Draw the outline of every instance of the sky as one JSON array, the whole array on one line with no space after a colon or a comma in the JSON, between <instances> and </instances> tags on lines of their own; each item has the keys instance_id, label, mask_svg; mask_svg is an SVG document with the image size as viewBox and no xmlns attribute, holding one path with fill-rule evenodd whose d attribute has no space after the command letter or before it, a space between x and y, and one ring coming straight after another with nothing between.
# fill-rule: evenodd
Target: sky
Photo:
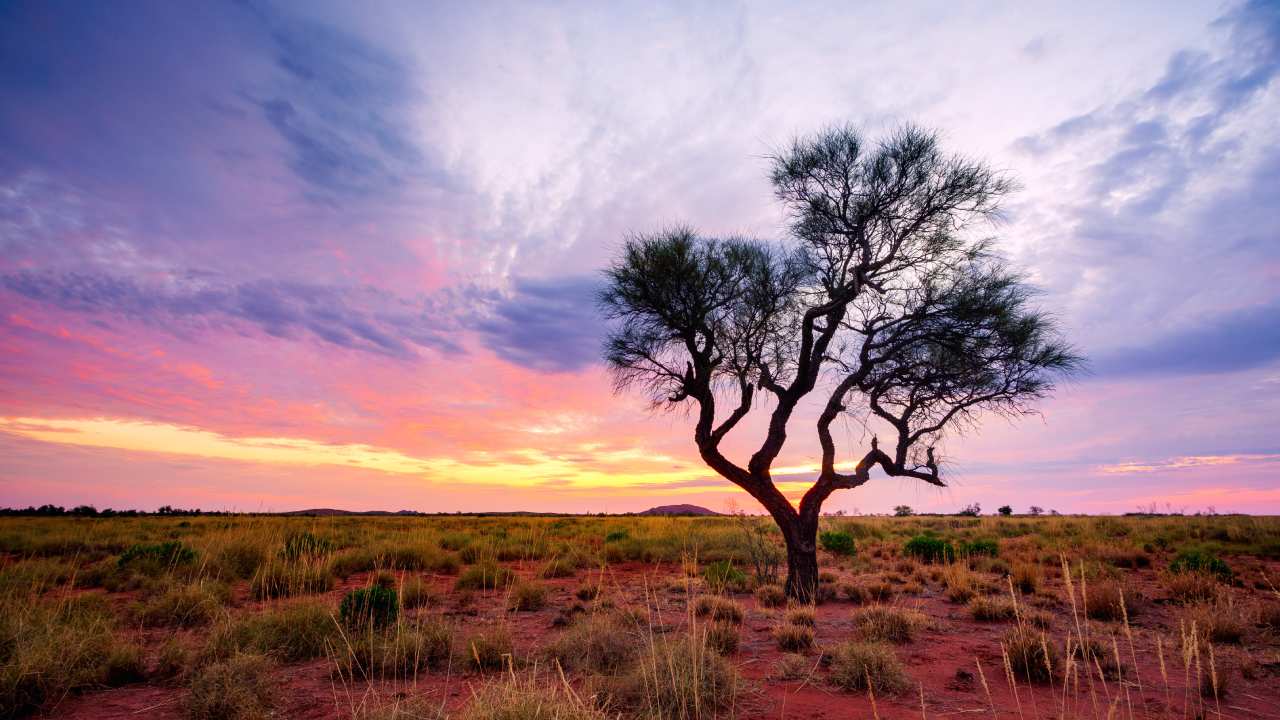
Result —
<instances>
[{"instance_id":1,"label":"sky","mask_svg":"<svg viewBox=\"0 0 1280 720\"><path fill-rule=\"evenodd\" d=\"M849 121L873 137L908 122L937 129L947 149L982 159L1020 180L1001 223L980 228L1028 278L1092 368L1016 423L995 417L943 444L945 490L887 477L833 496L825 509L876 514L903 503L922 511L953 511L970 503L1105 514L1147 509L1280 514L1280 4L1264 2L894 3L270 3L80 3L21 0L0 4L0 506L54 503L150 509L162 505L261 512L308 508L624 512L675 502L759 512L752 500L700 464L687 412L652 413L641 396L614 393L599 356L604 327L592 301L604 268L628 234L684 222L707 234L785 239L786 219L767 182L768 156L795 136ZM799 497L818 462L813 407L804 407L774 475L787 495ZM842 462L862 456L872 431L855 414L839 429ZM726 441L730 456L743 459L764 432L757 416Z\"/></svg>"}]
</instances>

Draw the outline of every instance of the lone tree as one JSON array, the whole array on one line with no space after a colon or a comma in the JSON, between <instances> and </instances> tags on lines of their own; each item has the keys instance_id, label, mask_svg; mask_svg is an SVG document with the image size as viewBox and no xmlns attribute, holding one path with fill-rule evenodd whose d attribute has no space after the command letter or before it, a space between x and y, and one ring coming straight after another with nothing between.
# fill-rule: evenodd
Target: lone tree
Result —
<instances>
[{"instance_id":1,"label":"lone tree","mask_svg":"<svg viewBox=\"0 0 1280 720\"><path fill-rule=\"evenodd\" d=\"M935 446L946 431L971 426L983 412L1016 416L1034 412L1033 402L1049 394L1057 378L1075 370L1082 361L1060 337L1052 320L1029 303L1033 292L972 230L979 222L995 220L1013 182L981 162L942 152L935 133L907 126L870 145L854 127L840 126L798 140L771 160L770 182L792 218L789 241L777 244L742 238L709 238L682 227L631 236L608 269L598 303L612 326L603 350L617 389L638 388L649 396L655 408L692 404L696 420L693 439L705 464L758 500L778 524L788 553L787 595L806 602L813 598L818 578L816 541L821 505L835 491L864 485L876 465L886 474L944 487ZM783 450L796 409L819 385L825 398L815 424L822 457L815 479L796 507L775 485L770 468ZM832 424L846 412L872 418L894 434L885 449L874 435L852 468L838 461ZM743 463L732 460L720 450L725 438L757 407L768 413L767 428L757 450Z\"/></svg>"}]
</instances>

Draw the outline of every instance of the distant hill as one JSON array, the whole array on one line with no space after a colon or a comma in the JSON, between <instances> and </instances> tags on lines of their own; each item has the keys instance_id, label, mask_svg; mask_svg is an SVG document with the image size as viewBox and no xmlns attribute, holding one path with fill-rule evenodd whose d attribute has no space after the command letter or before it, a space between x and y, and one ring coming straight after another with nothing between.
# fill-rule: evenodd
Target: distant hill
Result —
<instances>
[{"instance_id":1,"label":"distant hill","mask_svg":"<svg viewBox=\"0 0 1280 720\"><path fill-rule=\"evenodd\" d=\"M283 512L279 515L298 516L380 516L405 515L422 515L418 511L402 510L395 512L382 510L368 511L352 511L328 508L316 508L303 510Z\"/></svg>"},{"instance_id":2,"label":"distant hill","mask_svg":"<svg viewBox=\"0 0 1280 720\"><path fill-rule=\"evenodd\" d=\"M641 515L683 515L706 516L717 516L722 514L700 506L689 504L675 504L654 507L636 514Z\"/></svg>"}]
</instances>

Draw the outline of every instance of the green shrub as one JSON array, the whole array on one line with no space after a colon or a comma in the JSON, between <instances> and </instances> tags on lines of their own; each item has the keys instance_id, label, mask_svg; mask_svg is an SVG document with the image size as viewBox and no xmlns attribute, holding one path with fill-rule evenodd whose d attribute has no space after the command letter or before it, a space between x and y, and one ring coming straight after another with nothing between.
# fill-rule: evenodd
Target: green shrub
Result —
<instances>
[{"instance_id":1,"label":"green shrub","mask_svg":"<svg viewBox=\"0 0 1280 720\"><path fill-rule=\"evenodd\" d=\"M734 567L730 560L722 560L708 564L704 570L704 578L708 586L713 592L736 591L742 591L746 589L747 577L742 571Z\"/></svg>"},{"instance_id":2,"label":"green shrub","mask_svg":"<svg viewBox=\"0 0 1280 720\"><path fill-rule=\"evenodd\" d=\"M818 535L821 548L833 554L852 558L856 553L856 545L853 536L845 531L824 531Z\"/></svg>"},{"instance_id":3,"label":"green shrub","mask_svg":"<svg viewBox=\"0 0 1280 720\"><path fill-rule=\"evenodd\" d=\"M914 557L926 563L951 562L955 557L955 552L951 542L929 535L918 535L909 540L904 546L903 551L906 555Z\"/></svg>"},{"instance_id":4,"label":"green shrub","mask_svg":"<svg viewBox=\"0 0 1280 720\"><path fill-rule=\"evenodd\" d=\"M343 625L354 628L367 626L384 627L395 622L399 611L397 592L391 588L375 585L369 587L352 590L345 595L340 605L339 615Z\"/></svg>"},{"instance_id":5,"label":"green shrub","mask_svg":"<svg viewBox=\"0 0 1280 720\"><path fill-rule=\"evenodd\" d=\"M998 555L998 544L995 540L985 539L976 539L978 540L966 541L961 543L958 551L961 556L974 557L980 556L995 557Z\"/></svg>"},{"instance_id":6,"label":"green shrub","mask_svg":"<svg viewBox=\"0 0 1280 720\"><path fill-rule=\"evenodd\" d=\"M1170 564L1168 570L1173 573L1200 572L1214 575L1224 582L1230 582L1233 577L1233 573L1229 566L1219 558L1209 552L1194 549L1182 551Z\"/></svg>"},{"instance_id":7,"label":"green shrub","mask_svg":"<svg viewBox=\"0 0 1280 720\"><path fill-rule=\"evenodd\" d=\"M624 529L610 531L605 535L605 543L613 543L628 539L629 535L628 531Z\"/></svg>"}]
</instances>

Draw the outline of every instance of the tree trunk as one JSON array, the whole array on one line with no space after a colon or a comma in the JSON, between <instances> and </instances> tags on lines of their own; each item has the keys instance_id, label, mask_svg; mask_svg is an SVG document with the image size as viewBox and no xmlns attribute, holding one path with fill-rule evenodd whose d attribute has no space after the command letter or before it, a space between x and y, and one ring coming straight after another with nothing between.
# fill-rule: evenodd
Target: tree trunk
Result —
<instances>
[{"instance_id":1,"label":"tree trunk","mask_svg":"<svg viewBox=\"0 0 1280 720\"><path fill-rule=\"evenodd\" d=\"M791 526L782 528L787 550L787 578L785 588L786 595L793 600L808 604L815 601L818 578L816 547L817 525L804 523L797 519Z\"/></svg>"}]
</instances>

